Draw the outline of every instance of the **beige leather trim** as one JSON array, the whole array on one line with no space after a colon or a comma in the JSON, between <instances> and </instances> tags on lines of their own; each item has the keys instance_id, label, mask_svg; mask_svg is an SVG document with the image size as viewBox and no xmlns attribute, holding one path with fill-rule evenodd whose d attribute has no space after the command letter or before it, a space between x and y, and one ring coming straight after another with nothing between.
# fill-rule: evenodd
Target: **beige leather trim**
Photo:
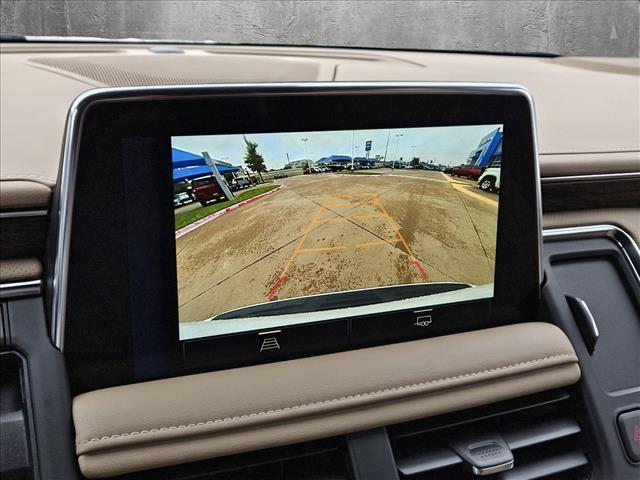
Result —
<instances>
[{"instance_id":1,"label":"beige leather trim","mask_svg":"<svg viewBox=\"0 0 640 480\"><path fill-rule=\"evenodd\" d=\"M567 338L557 327L542 323L527 323L435 338L256 366L162 380L106 389L79 395L73 401L73 415L76 432L76 448L82 473L89 478L99 478L336 435L466 408L575 383L581 377L576 356Z\"/></svg>"},{"instance_id":2,"label":"beige leather trim","mask_svg":"<svg viewBox=\"0 0 640 480\"><path fill-rule=\"evenodd\" d=\"M19 259L4 259L0 260L0 283L6 283L19 282L39 279L42 275L43 270L40 260L36 258L21 258Z\"/></svg>"},{"instance_id":3,"label":"beige leather trim","mask_svg":"<svg viewBox=\"0 0 640 480\"><path fill-rule=\"evenodd\" d=\"M48 208L50 195L51 197L52 188L40 181L28 179L10 179L2 178L0 181L0 210L19 209L27 209Z\"/></svg>"},{"instance_id":4,"label":"beige leather trim","mask_svg":"<svg viewBox=\"0 0 640 480\"><path fill-rule=\"evenodd\" d=\"M549 153L539 155L541 175L543 177L566 176L601 174L640 172L640 151L627 151L622 152L582 153L555 154Z\"/></svg>"},{"instance_id":5,"label":"beige leather trim","mask_svg":"<svg viewBox=\"0 0 640 480\"><path fill-rule=\"evenodd\" d=\"M543 224L545 229L565 227L597 225L602 224L611 224L619 227L626 231L640 246L640 208L629 207L631 208L612 208L585 210L554 212L545 212L543 215Z\"/></svg>"}]
</instances>

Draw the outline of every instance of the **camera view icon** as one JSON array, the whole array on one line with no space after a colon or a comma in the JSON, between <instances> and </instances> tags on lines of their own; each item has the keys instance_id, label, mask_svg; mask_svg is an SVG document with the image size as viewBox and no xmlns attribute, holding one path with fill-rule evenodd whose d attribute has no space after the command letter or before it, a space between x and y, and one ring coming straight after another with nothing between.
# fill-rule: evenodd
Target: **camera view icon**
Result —
<instances>
[{"instance_id":1,"label":"camera view icon","mask_svg":"<svg viewBox=\"0 0 640 480\"><path fill-rule=\"evenodd\" d=\"M280 347L278 342L276 338L274 337L269 337L264 339L261 346L260 351L261 352L269 350L280 350Z\"/></svg>"}]
</instances>

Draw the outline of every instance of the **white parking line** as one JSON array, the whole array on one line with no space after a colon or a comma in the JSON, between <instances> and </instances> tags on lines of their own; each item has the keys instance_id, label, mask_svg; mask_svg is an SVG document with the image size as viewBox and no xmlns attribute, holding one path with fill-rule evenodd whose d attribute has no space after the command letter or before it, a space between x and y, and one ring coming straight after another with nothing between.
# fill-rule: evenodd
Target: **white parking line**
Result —
<instances>
[{"instance_id":1,"label":"white parking line","mask_svg":"<svg viewBox=\"0 0 640 480\"><path fill-rule=\"evenodd\" d=\"M465 187L472 187L473 185L462 182L458 182L441 172L447 181L451 184L453 188L462 193L477 200L481 201L493 207L498 207L498 201L484 196L475 192L471 191Z\"/></svg>"}]
</instances>

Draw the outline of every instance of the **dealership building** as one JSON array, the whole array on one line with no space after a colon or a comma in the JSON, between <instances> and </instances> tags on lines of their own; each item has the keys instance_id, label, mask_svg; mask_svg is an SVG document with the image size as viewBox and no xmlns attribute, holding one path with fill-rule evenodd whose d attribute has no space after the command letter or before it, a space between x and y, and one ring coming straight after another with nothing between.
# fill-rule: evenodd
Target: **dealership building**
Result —
<instances>
[{"instance_id":1,"label":"dealership building","mask_svg":"<svg viewBox=\"0 0 640 480\"><path fill-rule=\"evenodd\" d=\"M315 163L311 160L307 159L301 159L297 160L294 160L288 163L283 167L286 169L290 169L307 168L310 164L312 167Z\"/></svg>"},{"instance_id":2,"label":"dealership building","mask_svg":"<svg viewBox=\"0 0 640 480\"><path fill-rule=\"evenodd\" d=\"M470 153L467 160L467 164L479 167L487 167L493 162L501 160L502 146L502 139L503 135L499 128L497 128L481 139L478 146L473 150Z\"/></svg>"}]
</instances>

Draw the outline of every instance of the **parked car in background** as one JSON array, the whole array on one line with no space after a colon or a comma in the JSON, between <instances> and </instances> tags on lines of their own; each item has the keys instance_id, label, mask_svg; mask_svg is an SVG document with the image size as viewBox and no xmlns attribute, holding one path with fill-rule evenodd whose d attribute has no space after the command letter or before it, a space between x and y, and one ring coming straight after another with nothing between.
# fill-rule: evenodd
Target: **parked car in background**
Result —
<instances>
[{"instance_id":1,"label":"parked car in background","mask_svg":"<svg viewBox=\"0 0 640 480\"><path fill-rule=\"evenodd\" d=\"M179 207L183 205L192 201L192 198L185 192L181 192L174 195L174 207Z\"/></svg>"},{"instance_id":2,"label":"parked car in background","mask_svg":"<svg viewBox=\"0 0 640 480\"><path fill-rule=\"evenodd\" d=\"M237 190L245 188L251 186L251 182L246 178L236 178L232 180L231 185L231 189L233 190Z\"/></svg>"},{"instance_id":3,"label":"parked car in background","mask_svg":"<svg viewBox=\"0 0 640 480\"><path fill-rule=\"evenodd\" d=\"M214 176L212 175L205 176L196 178L191 181L191 188L192 194L196 201L200 202L202 206L206 206L208 203L224 199L226 199L224 192Z\"/></svg>"},{"instance_id":4,"label":"parked car in background","mask_svg":"<svg viewBox=\"0 0 640 480\"><path fill-rule=\"evenodd\" d=\"M275 173L273 178L276 179L280 179L287 178L287 174L283 172L279 172Z\"/></svg>"},{"instance_id":5,"label":"parked car in background","mask_svg":"<svg viewBox=\"0 0 640 480\"><path fill-rule=\"evenodd\" d=\"M464 165L466 166L457 167L452 169L451 174L453 176L465 177L473 180L477 180L480 176L482 172L481 168L476 166L470 165Z\"/></svg>"},{"instance_id":6,"label":"parked car in background","mask_svg":"<svg viewBox=\"0 0 640 480\"><path fill-rule=\"evenodd\" d=\"M478 179L478 186L481 190L486 191L499 191L500 187L500 171L501 171L499 167L491 167L486 169Z\"/></svg>"}]
</instances>

